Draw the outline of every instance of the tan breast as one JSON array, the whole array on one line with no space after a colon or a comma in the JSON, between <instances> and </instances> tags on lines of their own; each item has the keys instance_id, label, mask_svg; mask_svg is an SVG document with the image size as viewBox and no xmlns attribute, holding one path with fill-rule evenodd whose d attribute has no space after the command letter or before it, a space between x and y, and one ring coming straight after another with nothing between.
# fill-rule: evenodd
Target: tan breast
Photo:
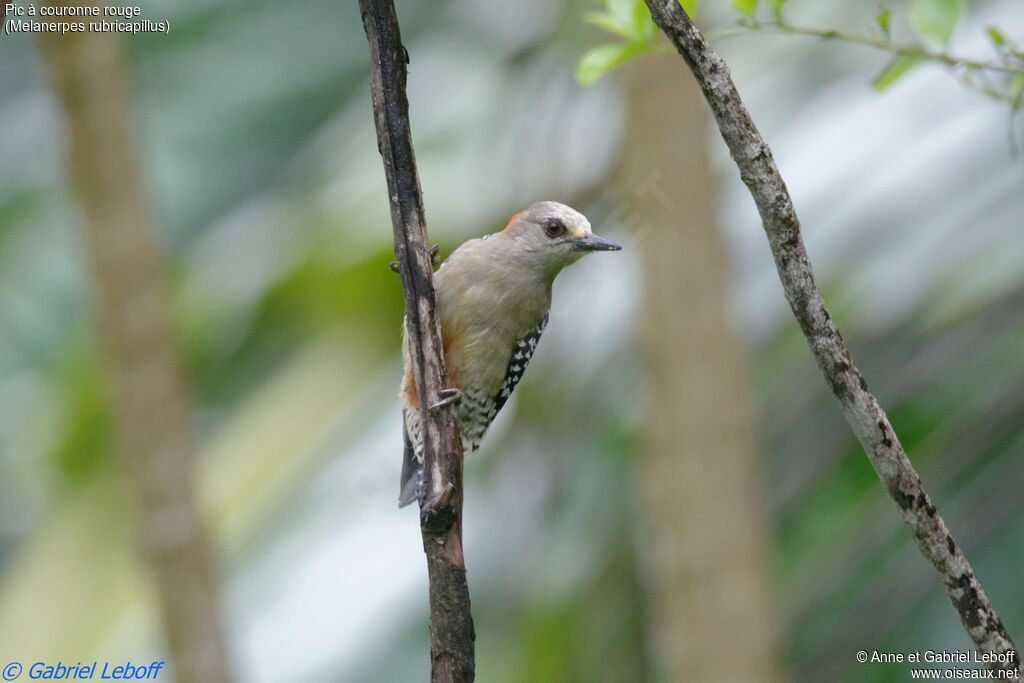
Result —
<instances>
[{"instance_id":1,"label":"tan breast","mask_svg":"<svg viewBox=\"0 0 1024 683\"><path fill-rule=\"evenodd\" d=\"M436 282L439 312L446 351L446 358L451 382L464 390L468 387L478 388L494 394L499 388L515 345L526 335L535 330L550 308L550 284L537 274L526 269L508 257L509 245L500 233L488 239L471 240L455 251L437 273Z\"/></svg>"}]
</instances>

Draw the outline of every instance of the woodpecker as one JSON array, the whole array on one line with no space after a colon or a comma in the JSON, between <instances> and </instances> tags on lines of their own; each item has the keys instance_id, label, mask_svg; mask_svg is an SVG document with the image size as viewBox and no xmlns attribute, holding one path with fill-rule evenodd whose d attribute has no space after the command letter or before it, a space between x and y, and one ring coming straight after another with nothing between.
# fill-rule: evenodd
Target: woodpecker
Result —
<instances>
[{"instance_id":1,"label":"woodpecker","mask_svg":"<svg viewBox=\"0 0 1024 683\"><path fill-rule=\"evenodd\" d=\"M566 205L544 200L513 216L502 231L463 243L443 262L435 274L435 287L449 387L439 405L454 402L464 453L476 451L486 431L522 377L548 321L553 280L562 269L592 251L619 251L622 246L592 233L589 221L580 213ZM412 373L408 335L403 333L403 353L405 372L400 391L404 425L404 452L399 502L400 508L418 499L421 491L423 456L420 405Z\"/></svg>"}]
</instances>

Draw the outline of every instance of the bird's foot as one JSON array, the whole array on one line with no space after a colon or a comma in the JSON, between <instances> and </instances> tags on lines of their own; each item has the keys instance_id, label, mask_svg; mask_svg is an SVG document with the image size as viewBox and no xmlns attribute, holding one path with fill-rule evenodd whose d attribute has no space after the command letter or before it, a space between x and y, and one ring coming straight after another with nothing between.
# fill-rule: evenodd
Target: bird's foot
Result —
<instances>
[{"instance_id":1,"label":"bird's foot","mask_svg":"<svg viewBox=\"0 0 1024 683\"><path fill-rule=\"evenodd\" d=\"M431 248L429 252L431 263L435 270L440 265L440 244L434 244ZM401 272L399 261L396 260L389 263L388 267L392 272L399 273Z\"/></svg>"},{"instance_id":2,"label":"bird's foot","mask_svg":"<svg viewBox=\"0 0 1024 683\"><path fill-rule=\"evenodd\" d=\"M462 399L463 393L457 388L447 388L439 391L440 400L429 406L429 409L433 411L441 408L445 406L457 403Z\"/></svg>"}]
</instances>

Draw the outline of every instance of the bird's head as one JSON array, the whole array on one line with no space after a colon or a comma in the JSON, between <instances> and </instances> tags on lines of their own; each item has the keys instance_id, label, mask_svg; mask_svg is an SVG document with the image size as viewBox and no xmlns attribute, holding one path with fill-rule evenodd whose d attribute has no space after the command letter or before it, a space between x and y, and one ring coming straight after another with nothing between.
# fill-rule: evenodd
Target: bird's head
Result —
<instances>
[{"instance_id":1,"label":"bird's head","mask_svg":"<svg viewBox=\"0 0 1024 683\"><path fill-rule=\"evenodd\" d=\"M518 257L553 277L564 267L574 262L588 252L621 250L621 246L612 241L593 234L587 218L569 206L554 201L543 201L534 204L511 219L502 234L514 242Z\"/></svg>"}]
</instances>

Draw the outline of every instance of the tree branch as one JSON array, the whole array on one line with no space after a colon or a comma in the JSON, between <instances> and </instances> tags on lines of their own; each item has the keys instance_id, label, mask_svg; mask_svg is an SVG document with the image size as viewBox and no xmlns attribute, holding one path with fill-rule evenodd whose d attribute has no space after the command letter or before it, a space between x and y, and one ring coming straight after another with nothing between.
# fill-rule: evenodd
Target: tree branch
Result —
<instances>
[{"instance_id":1,"label":"tree branch","mask_svg":"<svg viewBox=\"0 0 1024 683\"><path fill-rule=\"evenodd\" d=\"M758 208L786 297L818 364L839 403L846 418L884 486L901 511L924 556L930 561L972 641L982 653L1012 653L1009 663L989 662L988 668L1020 671L1020 656L971 567L924 488L878 401L867 387L829 313L814 278L793 204L770 150L756 128L731 79L728 67L718 54L712 50L676 0L645 0L657 25L666 34L694 74L715 117L722 136Z\"/></svg>"},{"instance_id":2,"label":"tree branch","mask_svg":"<svg viewBox=\"0 0 1024 683\"><path fill-rule=\"evenodd\" d=\"M389 192L396 255L405 298L406 330L422 417L424 448L424 492L420 499L421 530L428 568L431 623L431 681L459 683L474 679L474 632L462 545L461 520L463 495L462 478L462 448L452 408L426 409L440 400L440 391L446 386L443 354L423 205L411 138L406 91L408 53L402 44L393 0L359 0L359 4L370 51L371 88L379 151L382 155Z\"/></svg>"}]
</instances>

